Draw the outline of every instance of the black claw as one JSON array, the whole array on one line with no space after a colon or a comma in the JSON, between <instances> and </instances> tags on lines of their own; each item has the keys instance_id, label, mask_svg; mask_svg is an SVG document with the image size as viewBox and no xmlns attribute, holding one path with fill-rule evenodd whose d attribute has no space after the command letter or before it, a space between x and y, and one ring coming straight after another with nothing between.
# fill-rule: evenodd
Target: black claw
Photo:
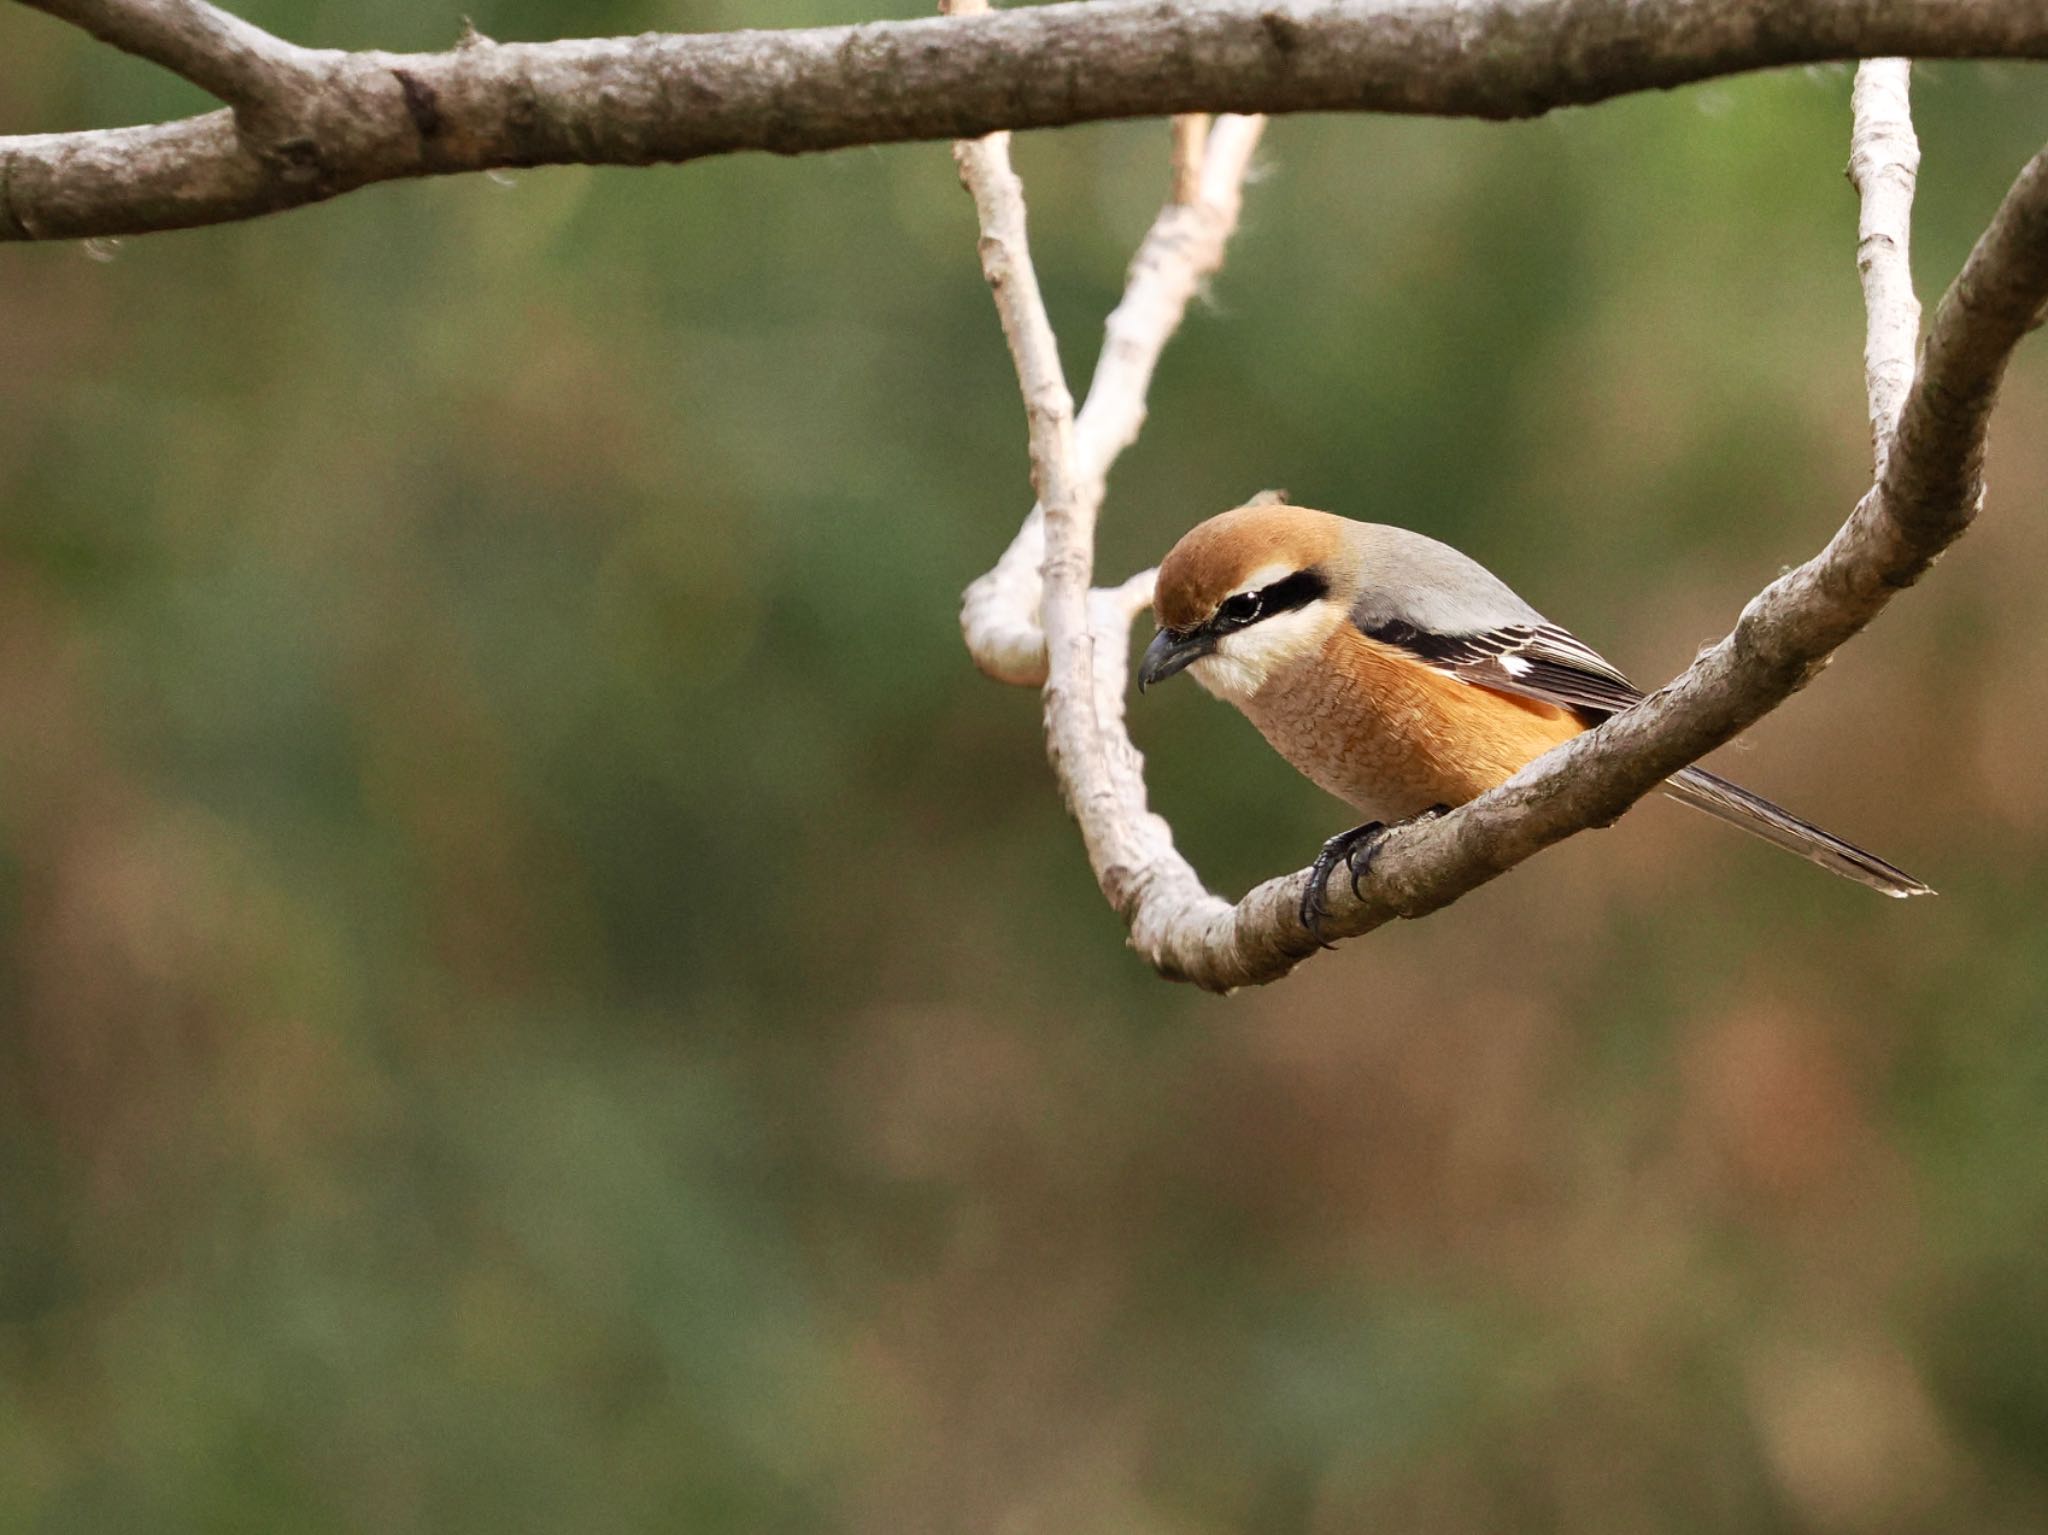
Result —
<instances>
[{"instance_id":1,"label":"black claw","mask_svg":"<svg viewBox=\"0 0 2048 1535\"><path fill-rule=\"evenodd\" d=\"M1329 877L1340 863L1352 868L1351 858L1362 843L1372 843L1385 836L1385 823L1373 821L1336 835L1325 842L1311 867L1309 883L1303 897L1299 913L1302 924L1322 948L1333 947L1322 937L1321 924L1329 916L1326 897Z\"/></svg>"},{"instance_id":2,"label":"black claw","mask_svg":"<svg viewBox=\"0 0 2048 1535\"><path fill-rule=\"evenodd\" d=\"M1354 896L1362 898L1362 881L1369 875L1372 864L1387 841L1387 828L1381 827L1370 837L1362 838L1348 849L1344 858Z\"/></svg>"},{"instance_id":3,"label":"black claw","mask_svg":"<svg viewBox=\"0 0 2048 1535\"><path fill-rule=\"evenodd\" d=\"M1439 803L1391 827L1380 821L1366 823L1327 839L1311 867L1309 883L1300 904L1300 921L1322 948L1334 947L1323 938L1320 925L1328 917L1327 881L1340 863L1346 867L1354 895L1363 898L1362 883L1368 876L1373 863L1393 830L1434 820L1453 808Z\"/></svg>"}]
</instances>

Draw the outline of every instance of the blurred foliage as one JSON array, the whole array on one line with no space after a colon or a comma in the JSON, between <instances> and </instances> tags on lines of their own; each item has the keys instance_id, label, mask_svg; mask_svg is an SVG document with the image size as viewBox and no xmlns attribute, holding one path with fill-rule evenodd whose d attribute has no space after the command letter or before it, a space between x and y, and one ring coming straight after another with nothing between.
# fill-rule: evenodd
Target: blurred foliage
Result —
<instances>
[{"instance_id":1,"label":"blurred foliage","mask_svg":"<svg viewBox=\"0 0 2048 1535\"><path fill-rule=\"evenodd\" d=\"M1021 415L944 146L385 187L247 227L0 255L0 1527L25 1531L1569 1531L2038 1530L2048 1519L2048 775L2048 372L2025 355L1995 436L1991 507L1978 532L1729 764L1741 777L1929 877L1941 899L1897 906L1661 805L1564 847L1426 923L1380 933L1262 993L1216 1000L1158 982L1125 952L1048 783L1033 700L978 679L957 643L957 591L999 551L1027 502ZM1817 548L1865 483L1845 69L1753 77L1509 126L1356 119L1276 123L1232 262L1165 362L1146 438L1116 473L1102 563L1116 577L1256 488L1453 538L1648 680L1670 674L1771 574ZM1344 817L1190 687L1136 708L1157 797L1224 889L1298 864ZM1019 144L1049 296L1080 371L1165 182L1160 125L1043 134ZM1942 65L1920 74L1922 290L1936 293L2048 122L2037 71ZM190 88L12 7L0 14L0 132L146 120L203 105ZM477 0L475 22L498 37L857 20L813 5ZM265 0L250 15L307 43L440 47L459 22L430 6Z\"/></svg>"}]
</instances>

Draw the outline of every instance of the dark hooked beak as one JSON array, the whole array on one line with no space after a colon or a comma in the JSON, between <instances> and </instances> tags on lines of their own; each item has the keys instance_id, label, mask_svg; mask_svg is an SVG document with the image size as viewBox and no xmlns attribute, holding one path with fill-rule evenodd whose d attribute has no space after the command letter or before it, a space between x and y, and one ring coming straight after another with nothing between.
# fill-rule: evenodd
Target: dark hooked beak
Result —
<instances>
[{"instance_id":1,"label":"dark hooked beak","mask_svg":"<svg viewBox=\"0 0 2048 1535\"><path fill-rule=\"evenodd\" d=\"M1140 693L1150 685L1164 680L1183 670L1194 661L1213 653L1216 636L1198 631L1183 636L1171 630L1161 629L1146 648L1138 670L1137 680Z\"/></svg>"}]
</instances>

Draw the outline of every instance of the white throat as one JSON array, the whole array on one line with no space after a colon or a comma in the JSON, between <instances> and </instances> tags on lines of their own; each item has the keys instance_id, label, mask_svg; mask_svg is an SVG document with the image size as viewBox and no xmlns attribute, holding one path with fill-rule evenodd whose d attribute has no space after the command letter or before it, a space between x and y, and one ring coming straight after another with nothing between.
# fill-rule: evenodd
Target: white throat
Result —
<instances>
[{"instance_id":1,"label":"white throat","mask_svg":"<svg viewBox=\"0 0 2048 1535\"><path fill-rule=\"evenodd\" d=\"M1289 612L1277 614L1220 639L1214 652L1195 661L1187 668L1198 684L1211 694L1241 708L1273 680L1299 664L1317 657L1343 615L1326 597Z\"/></svg>"}]
</instances>

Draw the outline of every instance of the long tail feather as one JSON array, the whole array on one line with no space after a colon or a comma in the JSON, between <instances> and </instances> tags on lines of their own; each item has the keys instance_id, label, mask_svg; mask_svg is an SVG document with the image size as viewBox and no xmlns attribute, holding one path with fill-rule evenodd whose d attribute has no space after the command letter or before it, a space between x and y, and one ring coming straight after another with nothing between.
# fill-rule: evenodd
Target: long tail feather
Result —
<instances>
[{"instance_id":1,"label":"long tail feather","mask_svg":"<svg viewBox=\"0 0 2048 1535\"><path fill-rule=\"evenodd\" d=\"M1895 899L1934 893L1931 888L1886 861L1795 816L1776 805L1696 766L1681 771L1663 785L1668 795L1806 859L1838 875L1856 881Z\"/></svg>"}]
</instances>

